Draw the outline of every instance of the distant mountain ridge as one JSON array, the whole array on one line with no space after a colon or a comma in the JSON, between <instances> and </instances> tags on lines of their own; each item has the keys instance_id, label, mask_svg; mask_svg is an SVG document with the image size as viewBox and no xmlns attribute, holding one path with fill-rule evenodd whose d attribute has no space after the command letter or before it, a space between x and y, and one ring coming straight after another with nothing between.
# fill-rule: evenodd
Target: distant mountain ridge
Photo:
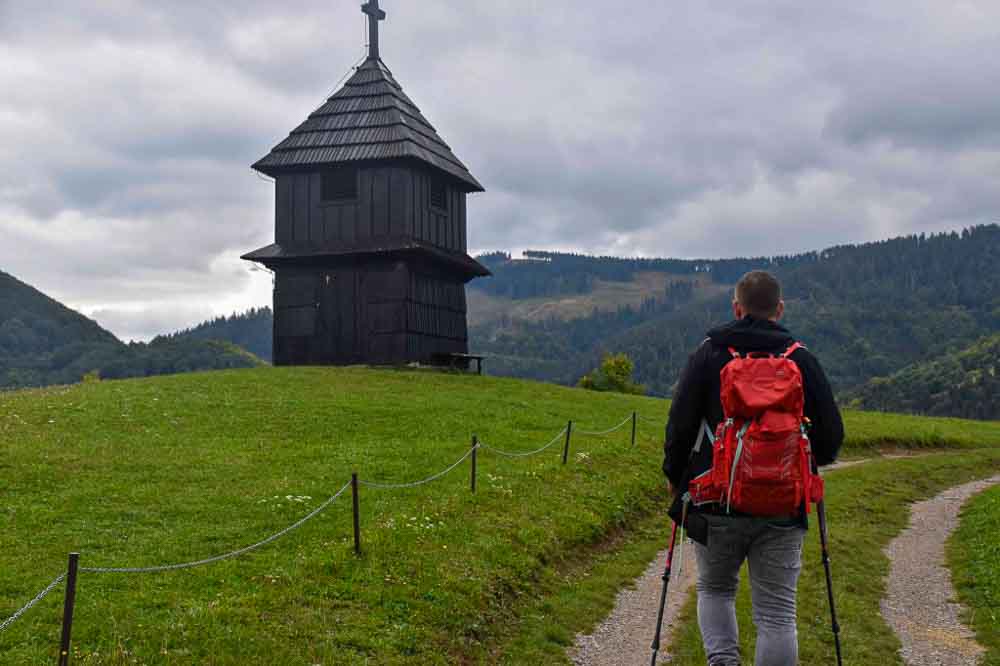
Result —
<instances>
[{"instance_id":1,"label":"distant mountain ridge","mask_svg":"<svg viewBox=\"0 0 1000 666\"><path fill-rule=\"evenodd\" d=\"M669 394L689 355L709 328L730 318L731 287L742 271L760 267L773 272L783 281L788 308L785 324L820 357L836 388L842 391L924 360L968 345L977 339L1000 329L1000 278L995 267L1000 265L1000 226L992 224L949 233L909 236L871 243L839 246L775 261L767 258L738 260L731 272L716 271L711 261L698 271L708 279L689 291L651 297L636 306L592 312L576 318L489 322L472 328L473 348L491 356L489 366L493 372L570 384L595 366L605 352L626 352L636 361L637 380L658 394ZM671 286L690 278L675 274ZM559 264L556 258L544 270ZM516 276L517 264L508 269Z\"/></svg>"},{"instance_id":2,"label":"distant mountain ridge","mask_svg":"<svg viewBox=\"0 0 1000 666\"><path fill-rule=\"evenodd\" d=\"M124 378L233 367L251 367L262 363L249 353L227 342L190 340L158 340L148 344L137 343L125 344L91 320L8 274L0 272L0 390L74 383L89 374L105 378Z\"/></svg>"}]
</instances>

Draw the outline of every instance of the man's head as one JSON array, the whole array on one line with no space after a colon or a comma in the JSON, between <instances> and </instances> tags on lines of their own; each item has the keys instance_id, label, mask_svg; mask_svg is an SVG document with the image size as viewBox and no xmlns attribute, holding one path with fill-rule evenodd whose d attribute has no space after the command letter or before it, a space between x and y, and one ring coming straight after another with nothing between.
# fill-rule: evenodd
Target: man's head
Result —
<instances>
[{"instance_id":1,"label":"man's head","mask_svg":"<svg viewBox=\"0 0 1000 666\"><path fill-rule=\"evenodd\" d=\"M768 272L756 270L745 274L736 285L733 306L733 311L736 318L741 319L747 316L751 316L757 319L764 319L776 321L782 317L784 309L780 284L776 278Z\"/></svg>"}]
</instances>

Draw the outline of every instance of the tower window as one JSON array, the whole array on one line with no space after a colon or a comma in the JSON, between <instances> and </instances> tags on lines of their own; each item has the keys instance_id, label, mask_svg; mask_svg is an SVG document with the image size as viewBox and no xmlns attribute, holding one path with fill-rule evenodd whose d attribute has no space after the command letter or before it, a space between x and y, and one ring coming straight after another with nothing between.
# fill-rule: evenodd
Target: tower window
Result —
<instances>
[{"instance_id":1,"label":"tower window","mask_svg":"<svg viewBox=\"0 0 1000 666\"><path fill-rule=\"evenodd\" d=\"M448 189L446 181L442 178L438 177L434 177L431 181L431 185L430 202L433 207L443 210L448 210Z\"/></svg>"},{"instance_id":2,"label":"tower window","mask_svg":"<svg viewBox=\"0 0 1000 666\"><path fill-rule=\"evenodd\" d=\"M343 167L324 171L321 175L321 201L326 202L349 201L358 199L358 169L350 167Z\"/></svg>"}]
</instances>

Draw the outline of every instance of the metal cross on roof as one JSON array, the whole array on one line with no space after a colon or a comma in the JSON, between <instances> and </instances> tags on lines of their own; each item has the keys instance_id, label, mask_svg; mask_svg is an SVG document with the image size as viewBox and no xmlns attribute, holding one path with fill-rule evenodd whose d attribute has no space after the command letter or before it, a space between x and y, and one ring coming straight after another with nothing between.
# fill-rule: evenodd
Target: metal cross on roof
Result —
<instances>
[{"instance_id":1,"label":"metal cross on roof","mask_svg":"<svg viewBox=\"0 0 1000 666\"><path fill-rule=\"evenodd\" d=\"M369 59L377 59L380 57L379 48L379 21L385 20L386 16L386 12L379 7L379 0L369 0L361 6L362 12L368 15L369 19Z\"/></svg>"}]
</instances>

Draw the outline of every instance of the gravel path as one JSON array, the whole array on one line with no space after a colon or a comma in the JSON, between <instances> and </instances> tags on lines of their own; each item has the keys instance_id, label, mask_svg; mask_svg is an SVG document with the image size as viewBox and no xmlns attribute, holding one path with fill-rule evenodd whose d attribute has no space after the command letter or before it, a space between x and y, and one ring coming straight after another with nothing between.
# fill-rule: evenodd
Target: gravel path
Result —
<instances>
[{"instance_id":1,"label":"gravel path","mask_svg":"<svg viewBox=\"0 0 1000 666\"><path fill-rule=\"evenodd\" d=\"M652 657L650 647L655 629L663 571L668 551L662 550L630 588L621 589L616 598L615 607L607 618L590 635L577 635L574 645L568 654L576 666L646 666ZM696 560L692 543L685 544L683 567L677 572L677 561L670 581L667 605L664 615L661 648L657 663L669 663L669 647L674 622L688 598L697 576ZM868 462L864 459L842 462L823 468L824 472ZM666 539L670 535L665 529Z\"/></svg>"},{"instance_id":2,"label":"gravel path","mask_svg":"<svg viewBox=\"0 0 1000 666\"><path fill-rule=\"evenodd\" d=\"M908 666L975 666L984 650L974 639L974 634L960 622L963 607L954 601L955 595L949 572L945 566L944 545L957 523L960 509L969 498L1000 481L1000 475L950 489L932 499L913 504L909 527L887 547L885 552L891 561L887 595L881 604L882 615L903 643L900 656Z\"/></svg>"},{"instance_id":3,"label":"gravel path","mask_svg":"<svg viewBox=\"0 0 1000 666\"><path fill-rule=\"evenodd\" d=\"M653 638L667 550L662 550L650 564L644 574L634 582L634 587L623 589L617 596L614 609L605 621L591 634L586 636L578 635L568 655L577 666L637 666L649 664L651 657L650 646ZM690 542L685 544L683 567L677 571L680 544L675 553L675 561L668 591L667 607L664 614L661 650L657 663L668 663L667 655L671 629L687 598L696 578L696 562Z\"/></svg>"}]
</instances>

